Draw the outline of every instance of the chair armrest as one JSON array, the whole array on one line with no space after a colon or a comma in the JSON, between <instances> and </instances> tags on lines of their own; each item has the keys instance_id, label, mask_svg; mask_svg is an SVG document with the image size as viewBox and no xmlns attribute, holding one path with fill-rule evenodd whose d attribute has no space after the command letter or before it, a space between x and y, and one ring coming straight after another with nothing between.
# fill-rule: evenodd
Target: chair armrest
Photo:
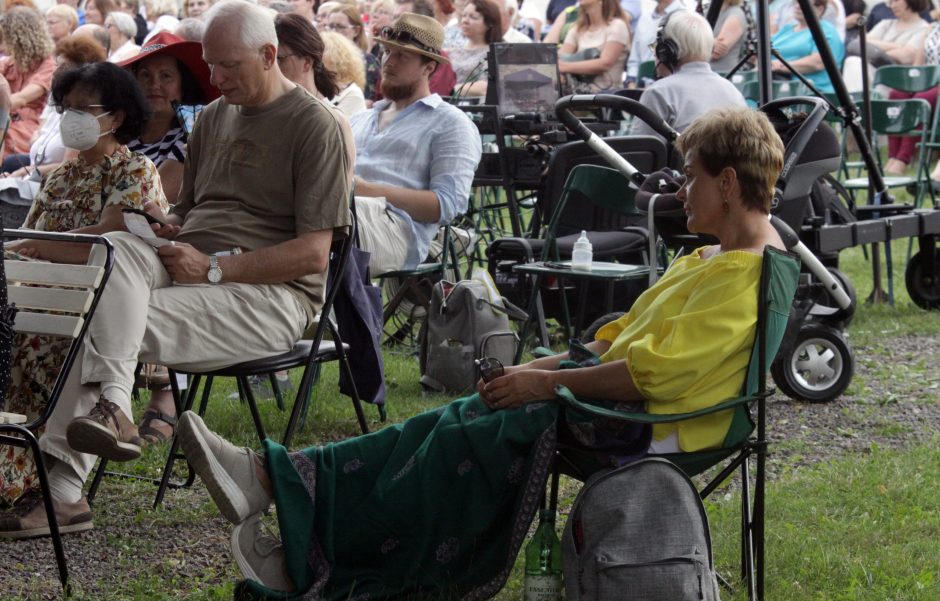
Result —
<instances>
[{"instance_id":1,"label":"chair armrest","mask_svg":"<svg viewBox=\"0 0 940 601\"><path fill-rule=\"evenodd\" d=\"M670 423L678 422L718 412L744 404L753 402L770 395L770 393L745 396L729 399L713 406L691 412L675 414L628 413L605 408L579 401L567 387L559 385L555 390L557 400L563 405L586 412L595 416L647 424Z\"/></svg>"}]
</instances>

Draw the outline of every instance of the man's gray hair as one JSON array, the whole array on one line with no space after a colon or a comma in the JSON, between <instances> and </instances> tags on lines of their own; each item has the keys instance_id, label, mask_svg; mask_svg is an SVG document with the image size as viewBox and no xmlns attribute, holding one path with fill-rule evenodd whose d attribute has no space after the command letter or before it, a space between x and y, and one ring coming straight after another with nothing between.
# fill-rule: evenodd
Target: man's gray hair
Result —
<instances>
[{"instance_id":1,"label":"man's gray hair","mask_svg":"<svg viewBox=\"0 0 940 601\"><path fill-rule=\"evenodd\" d=\"M205 30L205 23L199 19L188 17L179 21L173 33L184 40L201 42L204 36Z\"/></svg>"},{"instance_id":2,"label":"man's gray hair","mask_svg":"<svg viewBox=\"0 0 940 601\"><path fill-rule=\"evenodd\" d=\"M206 31L210 30L216 23L232 23L238 26L240 37L240 42L243 47L254 50L269 44L277 47L278 43L274 22L274 12L246 0L222 0L211 7L205 15Z\"/></svg>"},{"instance_id":3,"label":"man's gray hair","mask_svg":"<svg viewBox=\"0 0 940 601\"><path fill-rule=\"evenodd\" d=\"M117 11L113 11L107 15L116 28L126 37L133 39L137 33L137 26L134 18L122 12Z\"/></svg>"},{"instance_id":4,"label":"man's gray hair","mask_svg":"<svg viewBox=\"0 0 940 601\"><path fill-rule=\"evenodd\" d=\"M677 57L679 61L708 61L711 56L714 40L712 29L707 20L702 16L695 12L687 10L680 10L669 14L664 33L665 38L674 41L678 48Z\"/></svg>"}]
</instances>

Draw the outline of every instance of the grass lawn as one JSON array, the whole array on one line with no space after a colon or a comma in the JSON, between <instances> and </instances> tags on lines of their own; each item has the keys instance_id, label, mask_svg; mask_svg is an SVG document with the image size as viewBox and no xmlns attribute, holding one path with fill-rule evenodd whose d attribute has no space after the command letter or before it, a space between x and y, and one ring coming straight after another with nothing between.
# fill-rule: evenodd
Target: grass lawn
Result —
<instances>
[{"instance_id":1,"label":"grass lawn","mask_svg":"<svg viewBox=\"0 0 940 601\"><path fill-rule=\"evenodd\" d=\"M890 447L869 444L866 452L829 455L791 467L778 463L793 454L771 456L772 471L777 475L768 488L768 549L767 590L769 599L940 600L940 441L907 445L905 428L887 425L884 434L899 443ZM150 509L154 488L147 483L107 478L100 494L93 539L85 534L70 541L67 551L73 573L80 574L87 565L97 565L91 579L75 576L77 599L231 599L232 583L238 576L225 551L227 529L199 482L191 491L169 491L164 508ZM853 411L877 411L881 399L866 391L908 383L903 394L925 404L937 404L937 366L916 356L894 357L892 342L915 336L940 335L940 312L926 313L912 304L902 286L906 241L895 243L896 306L861 306L848 334L853 347L867 349L856 361L884 365L884 369L868 369L867 380L856 378L849 388ZM56 595L55 569L45 541L2 544L9 561L0 566L0 599L43 598ZM335 393L337 373L331 365L324 370L316 402L307 423L294 439L297 446L342 439L358 432L349 400ZM448 401L449 397L421 392L415 357L388 351L387 365L389 423L393 423ZM708 502L718 568L730 576L737 557L737 491L733 485L717 492ZM207 421L225 436L252 445L254 433L245 407L227 397L233 389L230 382L218 382L210 403ZM842 253L842 266L864 300L871 290L869 265L857 248ZM158 475L165 457L165 447L155 447L125 468L142 475ZM267 402L261 409L270 432L278 432L286 423L286 415ZM521 599L521 560L498 600ZM563 482L563 513L577 492L577 483ZM814 456L812 437L801 449L806 456ZM743 593L722 591L725 599L744 599ZM800 404L802 413L820 410L819 406ZM367 414L377 429L376 412L367 406ZM206 545L191 544L195 540L209 540Z\"/></svg>"}]
</instances>

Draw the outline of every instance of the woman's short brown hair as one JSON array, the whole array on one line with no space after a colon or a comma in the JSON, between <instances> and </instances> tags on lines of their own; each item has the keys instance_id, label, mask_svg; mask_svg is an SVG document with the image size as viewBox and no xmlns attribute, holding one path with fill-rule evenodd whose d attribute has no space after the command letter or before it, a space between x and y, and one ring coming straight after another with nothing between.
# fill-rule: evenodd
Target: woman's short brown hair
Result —
<instances>
[{"instance_id":1,"label":"woman's short brown hair","mask_svg":"<svg viewBox=\"0 0 940 601\"><path fill-rule=\"evenodd\" d=\"M711 110L698 118L681 134L676 144L680 151L688 157L693 155L710 175L716 176L726 167L734 169L740 187L743 206L747 208L767 213L770 209L776 183L783 165L784 145L765 114L749 108L731 107Z\"/></svg>"},{"instance_id":2,"label":"woman's short brown hair","mask_svg":"<svg viewBox=\"0 0 940 601\"><path fill-rule=\"evenodd\" d=\"M59 41L55 48L55 55L63 57L71 63L76 66L89 63L105 61L107 57L107 53L104 49L96 40L89 36L83 35L69 35Z\"/></svg>"}]
</instances>

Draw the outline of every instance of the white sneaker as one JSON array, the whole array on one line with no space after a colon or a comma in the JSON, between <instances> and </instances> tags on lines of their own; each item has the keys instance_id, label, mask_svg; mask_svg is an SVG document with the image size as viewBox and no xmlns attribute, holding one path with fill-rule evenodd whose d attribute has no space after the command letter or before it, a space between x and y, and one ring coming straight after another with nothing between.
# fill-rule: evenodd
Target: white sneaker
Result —
<instances>
[{"instance_id":1,"label":"white sneaker","mask_svg":"<svg viewBox=\"0 0 940 601\"><path fill-rule=\"evenodd\" d=\"M202 419L194 412L188 411L183 413L178 422L178 434L183 451L193 468L205 484L212 498L225 518L237 525L253 515L264 511L271 504L271 499L260 482L255 471L257 455L250 449L236 447L207 428Z\"/></svg>"},{"instance_id":2,"label":"white sneaker","mask_svg":"<svg viewBox=\"0 0 940 601\"><path fill-rule=\"evenodd\" d=\"M232 553L237 564L245 578L256 581L271 589L279 591L292 591L295 587L288 574L283 546L280 541L270 535L262 534L261 529L260 513L249 517L233 529L231 540Z\"/></svg>"}]
</instances>

